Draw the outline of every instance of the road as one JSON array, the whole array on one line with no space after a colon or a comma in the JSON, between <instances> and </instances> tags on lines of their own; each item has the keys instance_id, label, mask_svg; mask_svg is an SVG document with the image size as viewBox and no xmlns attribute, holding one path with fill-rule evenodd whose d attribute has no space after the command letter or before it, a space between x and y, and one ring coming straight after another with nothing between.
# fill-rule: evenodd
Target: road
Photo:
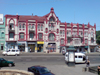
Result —
<instances>
[{"instance_id":1,"label":"road","mask_svg":"<svg viewBox=\"0 0 100 75\"><path fill-rule=\"evenodd\" d=\"M51 64L52 66L52 62L55 66L56 64L63 65L65 64L64 57L64 55L56 55L52 54L54 55L51 54L50 55L46 55L32 56L0 56L2 58L4 58L11 61L14 61L15 63L20 62L44 62L48 64ZM100 56L88 56L91 63L91 64L100 63Z\"/></svg>"},{"instance_id":2,"label":"road","mask_svg":"<svg viewBox=\"0 0 100 75\"><path fill-rule=\"evenodd\" d=\"M27 72L27 68L32 66L35 65L39 65L47 67L52 72L56 75L67 75L65 74L72 75L95 75L95 74L88 72L82 72L82 68L86 66L86 64L76 64L75 67L69 67L65 64L64 57L63 55L55 55L49 54L51 55L44 55L36 56L38 55L34 56L0 56L2 58L4 58L10 61L14 61L15 62L15 66L13 67L3 67L0 69L13 69L26 70ZM98 65L100 61L100 60L97 59L100 59L100 56L89 56L90 62L91 60L91 65L95 64Z\"/></svg>"}]
</instances>

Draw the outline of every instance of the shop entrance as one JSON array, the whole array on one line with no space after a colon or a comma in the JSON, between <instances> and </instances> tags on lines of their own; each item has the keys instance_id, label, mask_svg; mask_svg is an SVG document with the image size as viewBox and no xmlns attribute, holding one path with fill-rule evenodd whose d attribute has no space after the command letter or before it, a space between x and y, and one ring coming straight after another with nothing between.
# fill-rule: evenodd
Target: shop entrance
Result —
<instances>
[{"instance_id":1,"label":"shop entrance","mask_svg":"<svg viewBox=\"0 0 100 75\"><path fill-rule=\"evenodd\" d=\"M56 52L56 43L48 43L48 50L51 52Z\"/></svg>"},{"instance_id":2,"label":"shop entrance","mask_svg":"<svg viewBox=\"0 0 100 75\"><path fill-rule=\"evenodd\" d=\"M31 48L31 52L35 52L35 44L28 44L28 52Z\"/></svg>"},{"instance_id":3,"label":"shop entrance","mask_svg":"<svg viewBox=\"0 0 100 75\"><path fill-rule=\"evenodd\" d=\"M38 44L37 47L37 52L43 52L43 44Z\"/></svg>"},{"instance_id":4,"label":"shop entrance","mask_svg":"<svg viewBox=\"0 0 100 75\"><path fill-rule=\"evenodd\" d=\"M18 48L21 52L25 52L25 45L19 45Z\"/></svg>"}]
</instances>

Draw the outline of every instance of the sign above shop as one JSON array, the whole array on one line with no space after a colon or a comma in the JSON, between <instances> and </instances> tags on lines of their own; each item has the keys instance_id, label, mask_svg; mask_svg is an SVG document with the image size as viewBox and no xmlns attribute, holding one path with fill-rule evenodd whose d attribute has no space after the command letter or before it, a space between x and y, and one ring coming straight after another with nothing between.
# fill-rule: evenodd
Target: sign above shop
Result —
<instances>
[{"instance_id":1,"label":"sign above shop","mask_svg":"<svg viewBox=\"0 0 100 75\"><path fill-rule=\"evenodd\" d=\"M0 14L0 24L3 24L3 14Z\"/></svg>"},{"instance_id":2,"label":"sign above shop","mask_svg":"<svg viewBox=\"0 0 100 75\"><path fill-rule=\"evenodd\" d=\"M44 42L42 41L38 41L37 44L44 44Z\"/></svg>"}]
</instances>

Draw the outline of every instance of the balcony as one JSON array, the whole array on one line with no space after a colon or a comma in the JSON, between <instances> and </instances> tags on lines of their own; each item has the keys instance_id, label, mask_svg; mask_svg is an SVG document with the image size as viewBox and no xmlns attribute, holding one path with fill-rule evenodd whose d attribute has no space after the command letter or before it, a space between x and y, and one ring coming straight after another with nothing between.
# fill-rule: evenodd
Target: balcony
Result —
<instances>
[{"instance_id":1,"label":"balcony","mask_svg":"<svg viewBox=\"0 0 100 75\"><path fill-rule=\"evenodd\" d=\"M35 38L30 38L28 37L27 41L37 41L36 36L33 37Z\"/></svg>"},{"instance_id":2,"label":"balcony","mask_svg":"<svg viewBox=\"0 0 100 75\"><path fill-rule=\"evenodd\" d=\"M35 28L29 28L29 31L35 31Z\"/></svg>"},{"instance_id":3,"label":"balcony","mask_svg":"<svg viewBox=\"0 0 100 75\"><path fill-rule=\"evenodd\" d=\"M15 28L9 28L9 31L15 31Z\"/></svg>"},{"instance_id":4,"label":"balcony","mask_svg":"<svg viewBox=\"0 0 100 75\"><path fill-rule=\"evenodd\" d=\"M67 37L72 37L72 35L71 34L67 34Z\"/></svg>"},{"instance_id":5,"label":"balcony","mask_svg":"<svg viewBox=\"0 0 100 75\"><path fill-rule=\"evenodd\" d=\"M7 38L4 40L9 41L17 41L17 39L13 38Z\"/></svg>"}]
</instances>

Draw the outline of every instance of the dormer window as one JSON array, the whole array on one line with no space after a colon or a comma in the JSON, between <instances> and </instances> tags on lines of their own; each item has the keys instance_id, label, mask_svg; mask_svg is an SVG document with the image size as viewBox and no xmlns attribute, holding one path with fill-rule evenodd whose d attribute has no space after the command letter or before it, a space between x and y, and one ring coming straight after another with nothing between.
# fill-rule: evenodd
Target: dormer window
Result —
<instances>
[{"instance_id":1,"label":"dormer window","mask_svg":"<svg viewBox=\"0 0 100 75\"><path fill-rule=\"evenodd\" d=\"M51 17L49 21L51 22L49 23L54 23L55 21L54 17Z\"/></svg>"}]
</instances>

